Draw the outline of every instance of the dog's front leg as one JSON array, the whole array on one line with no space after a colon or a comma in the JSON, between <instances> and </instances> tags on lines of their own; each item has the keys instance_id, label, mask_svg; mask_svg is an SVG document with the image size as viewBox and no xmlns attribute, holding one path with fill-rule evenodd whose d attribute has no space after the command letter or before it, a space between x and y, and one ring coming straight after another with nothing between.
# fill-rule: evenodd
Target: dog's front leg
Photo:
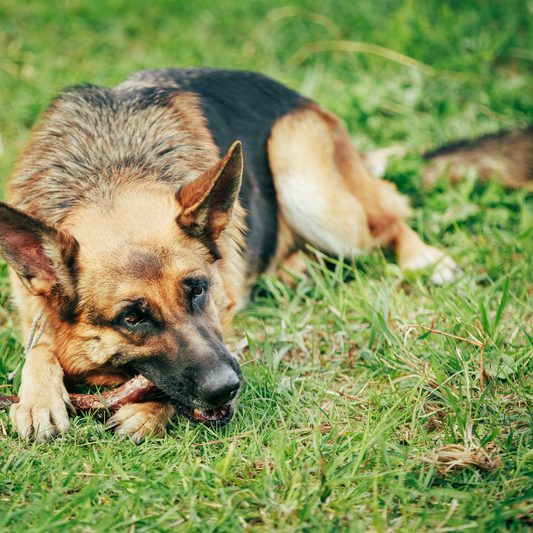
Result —
<instances>
[{"instance_id":1,"label":"dog's front leg","mask_svg":"<svg viewBox=\"0 0 533 533\"><path fill-rule=\"evenodd\" d=\"M163 402L151 401L142 403L129 404L122 407L107 421L106 428L114 430L118 435L130 437L133 442L139 443L148 436L163 436L166 430L166 427L170 419L176 412L174 407L169 402Z\"/></svg>"},{"instance_id":2,"label":"dog's front leg","mask_svg":"<svg viewBox=\"0 0 533 533\"><path fill-rule=\"evenodd\" d=\"M28 438L33 437L40 441L45 441L60 433L65 432L69 426L69 420L67 408L70 404L68 394L63 382L63 371L59 362L51 349L50 343L43 337L39 342L30 352L24 365L22 372L21 386L19 392L19 402L12 405L10 412L10 418L15 429L21 437Z\"/></svg>"}]
</instances>

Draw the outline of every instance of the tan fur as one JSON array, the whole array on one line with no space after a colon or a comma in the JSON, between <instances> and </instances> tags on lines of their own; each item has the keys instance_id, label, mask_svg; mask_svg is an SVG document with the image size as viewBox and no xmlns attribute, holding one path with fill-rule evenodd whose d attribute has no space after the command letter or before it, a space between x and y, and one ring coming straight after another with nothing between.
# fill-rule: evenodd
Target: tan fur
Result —
<instances>
[{"instance_id":1,"label":"tan fur","mask_svg":"<svg viewBox=\"0 0 533 533\"><path fill-rule=\"evenodd\" d=\"M60 325L59 358L68 375L81 376L88 372L92 373L91 382L95 379L95 370L109 364L109 358L121 340L117 333L110 331L103 335L99 327L90 327L88 313L101 307L101 302L112 302L133 299L140 294L152 301L160 310L163 316L171 316L176 313L176 300L184 296L175 290L178 280L193 272L201 272L212 276L213 320L226 324L230 322L238 297L238 290L232 285L240 279L237 275L227 282L227 291L223 278L226 266L236 252L231 234L224 234L224 238L220 244L225 250L225 259L215 265L199 242L178 230L175 220L180 212L180 206L165 188L154 185L153 189L123 186L117 194L117 199L105 209L95 205L76 210L64 224L80 243L80 269L78 283L82 313L76 325ZM152 279L146 276L140 278L132 274L127 255L150 251L162 261L161 272ZM83 348L91 337L99 337L98 343L91 346L90 352ZM116 310L112 308L106 308L106 318L111 318ZM131 357L135 357L135 350L129 347ZM159 344L153 348L154 352L162 348ZM176 348L169 344L168 351ZM113 384L117 378L113 375Z\"/></svg>"},{"instance_id":2,"label":"tan fur","mask_svg":"<svg viewBox=\"0 0 533 533\"><path fill-rule=\"evenodd\" d=\"M343 185L343 178L335 161L335 146L330 127L314 109L303 109L282 118L274 125L268 145L269 159L275 182L278 200L284 219L299 238L330 253L348 256L359 254L370 247L371 238L365 211L358 199L352 195L346 195Z\"/></svg>"},{"instance_id":3,"label":"tan fur","mask_svg":"<svg viewBox=\"0 0 533 533\"><path fill-rule=\"evenodd\" d=\"M304 251L300 250L295 252L294 252L285 258L277 267L276 274L282 282L289 286L295 286L298 280L305 276L307 265L305 259Z\"/></svg>"},{"instance_id":4,"label":"tan fur","mask_svg":"<svg viewBox=\"0 0 533 533\"><path fill-rule=\"evenodd\" d=\"M401 267L417 269L437 264L433 278L437 283L450 279L458 267L441 252L427 245L404 223L411 212L407 199L398 193L394 185L370 175L363 159L353 146L346 130L335 116L315 105L311 105L283 117L274 124L268 147L282 218L293 233L292 242L308 242L328 253L350 257L366 252L377 246L392 245L398 253ZM302 271L302 261L291 255L288 266L297 261L297 270ZM278 249L277 259L281 260L282 250ZM294 250L285 249L287 256ZM288 236L283 241L292 241Z\"/></svg>"},{"instance_id":5,"label":"tan fur","mask_svg":"<svg viewBox=\"0 0 533 533\"><path fill-rule=\"evenodd\" d=\"M294 232L286 221L282 212L278 212L278 227L277 244L275 253L268 270L269 273L275 273L279 265L289 256L294 252L303 246L303 243L299 241Z\"/></svg>"}]
</instances>

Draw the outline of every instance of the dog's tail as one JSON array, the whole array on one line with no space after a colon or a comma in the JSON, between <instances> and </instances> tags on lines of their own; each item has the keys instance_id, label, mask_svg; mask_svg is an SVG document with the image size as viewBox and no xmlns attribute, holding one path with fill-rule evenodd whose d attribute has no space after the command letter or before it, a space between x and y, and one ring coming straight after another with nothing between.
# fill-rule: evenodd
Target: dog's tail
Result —
<instances>
[{"instance_id":1,"label":"dog's tail","mask_svg":"<svg viewBox=\"0 0 533 533\"><path fill-rule=\"evenodd\" d=\"M453 183L457 182L474 172L481 180L487 180L494 176L498 177L505 186L512 188L525 188L533 191L533 125L524 129L507 131L494 134L490 134L474 140L464 140L452 143L426 153L422 157L427 163L423 171L423 183L427 186L433 185L440 176L445 176ZM395 145L368 153L363 156L371 173L377 176L383 176L386 171L388 157L405 155L407 151L403 146Z\"/></svg>"},{"instance_id":2,"label":"dog's tail","mask_svg":"<svg viewBox=\"0 0 533 533\"><path fill-rule=\"evenodd\" d=\"M475 173L480 180L487 180L494 176L498 177L505 186L512 188L525 188L533 190L533 125L525 129L508 131L487 135L472 141L459 141L426 153L422 156L428 163L423 173L423 179L424 185L432 186L440 175L447 176L451 183L455 183L471 173Z\"/></svg>"}]
</instances>

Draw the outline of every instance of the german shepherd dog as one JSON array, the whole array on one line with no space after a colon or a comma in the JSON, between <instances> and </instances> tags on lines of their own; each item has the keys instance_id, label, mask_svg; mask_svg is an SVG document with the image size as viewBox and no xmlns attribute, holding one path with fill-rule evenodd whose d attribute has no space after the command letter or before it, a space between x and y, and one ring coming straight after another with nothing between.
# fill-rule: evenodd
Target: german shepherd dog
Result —
<instances>
[{"instance_id":1,"label":"german shepherd dog","mask_svg":"<svg viewBox=\"0 0 533 533\"><path fill-rule=\"evenodd\" d=\"M21 437L45 440L69 429L67 386L79 383L114 387L139 372L152 381L166 394L164 400L125 405L107 422L116 432L140 442L147 434L161 434L176 411L190 418L222 424L230 421L243 377L238 363L223 343L233 315L244 304L258 275L292 259L307 243L327 253L345 257L356 256L378 246L393 246L401 268L413 270L433 265L433 282L447 282L459 272L455 262L441 251L424 243L406 223L411 211L407 201L392 184L371 175L339 119L310 100L264 76L255 73L202 69L167 69L136 73L114 89L82 85L65 91L49 106L18 162L8 190L8 204L0 203L0 251L10 266L14 298L20 314L24 338L29 337L33 318L42 311L47 326L24 363L18 404L13 405L9 417Z\"/></svg>"}]
</instances>

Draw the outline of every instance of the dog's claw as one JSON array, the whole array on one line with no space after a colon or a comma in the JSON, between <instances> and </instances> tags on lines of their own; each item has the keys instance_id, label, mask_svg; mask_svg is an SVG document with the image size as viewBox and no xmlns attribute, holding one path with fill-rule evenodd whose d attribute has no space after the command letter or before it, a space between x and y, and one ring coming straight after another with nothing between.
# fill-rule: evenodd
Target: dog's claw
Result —
<instances>
[{"instance_id":1,"label":"dog's claw","mask_svg":"<svg viewBox=\"0 0 533 533\"><path fill-rule=\"evenodd\" d=\"M119 421L114 418L116 417L112 417L108 420L107 420L104 426L106 430L112 430L119 425Z\"/></svg>"}]
</instances>

